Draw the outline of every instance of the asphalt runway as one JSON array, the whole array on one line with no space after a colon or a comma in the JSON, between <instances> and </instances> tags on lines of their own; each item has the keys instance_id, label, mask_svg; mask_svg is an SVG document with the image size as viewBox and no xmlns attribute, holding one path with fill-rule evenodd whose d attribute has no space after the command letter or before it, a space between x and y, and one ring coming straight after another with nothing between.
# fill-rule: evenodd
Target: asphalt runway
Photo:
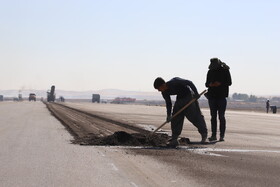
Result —
<instances>
[{"instance_id":1,"label":"asphalt runway","mask_svg":"<svg viewBox=\"0 0 280 187\"><path fill-rule=\"evenodd\" d=\"M59 121L51 115L44 104L40 102L0 102L0 144L1 148L0 159L0 180L1 186L279 186L280 158L280 132L279 127L280 115L250 112L227 111L227 131L225 141L205 145L195 144L191 146L181 146L177 149L166 149L143 147L83 146L71 144L73 138ZM64 103L67 105L97 114L131 123L143 128L152 130L163 123L165 119L165 108L157 106L100 104L92 103ZM181 137L187 137L196 143L201 139L196 129L185 119L184 129ZM208 109L202 109L203 114L210 130L210 118ZM170 127L168 123L160 132L164 133L170 133Z\"/></svg>"}]
</instances>

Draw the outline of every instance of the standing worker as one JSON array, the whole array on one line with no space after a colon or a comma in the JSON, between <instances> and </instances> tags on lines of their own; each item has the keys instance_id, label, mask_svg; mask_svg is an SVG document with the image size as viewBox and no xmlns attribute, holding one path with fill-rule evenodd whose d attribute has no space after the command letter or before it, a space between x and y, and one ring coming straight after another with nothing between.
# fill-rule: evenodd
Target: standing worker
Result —
<instances>
[{"instance_id":1,"label":"standing worker","mask_svg":"<svg viewBox=\"0 0 280 187\"><path fill-rule=\"evenodd\" d=\"M269 98L266 102L266 106L267 114L269 112L270 104Z\"/></svg>"},{"instance_id":2,"label":"standing worker","mask_svg":"<svg viewBox=\"0 0 280 187\"><path fill-rule=\"evenodd\" d=\"M208 87L208 91L207 96L210 109L211 119L211 127L212 135L209 139L209 141L216 141L217 139L217 112L219 116L220 128L220 141L224 141L226 127L225 110L226 112L227 103L227 99L229 92L229 87L232 83L231 76L229 70L230 68L223 62L220 59L216 58L212 58L211 60L210 58L210 63L206 81L205 86Z\"/></svg>"},{"instance_id":3,"label":"standing worker","mask_svg":"<svg viewBox=\"0 0 280 187\"><path fill-rule=\"evenodd\" d=\"M178 138L181 133L183 127L184 119L185 115L189 121L196 127L201 135L202 139L201 138L201 143L205 143L207 138L207 129L204 117L201 112L197 101L193 103L187 108L183 111L177 116L171 120L172 116L171 117L172 106L171 95L177 95L172 114L173 115L176 113L187 104L194 98L198 99L200 97L195 86L191 81L176 77L167 82L159 76L154 82L154 88L161 92L164 99L166 103L167 115L167 121L169 122L171 121L172 138L168 145L170 147L175 147L179 145Z\"/></svg>"}]
</instances>

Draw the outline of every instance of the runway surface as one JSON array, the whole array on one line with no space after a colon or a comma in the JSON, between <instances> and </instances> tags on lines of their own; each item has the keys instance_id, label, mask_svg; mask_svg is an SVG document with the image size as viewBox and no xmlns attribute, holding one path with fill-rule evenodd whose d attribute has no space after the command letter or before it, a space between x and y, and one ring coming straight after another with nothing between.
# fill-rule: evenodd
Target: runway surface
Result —
<instances>
[{"instance_id":1,"label":"runway surface","mask_svg":"<svg viewBox=\"0 0 280 187\"><path fill-rule=\"evenodd\" d=\"M279 143L280 135L279 124L280 114L272 114L248 112L227 111L227 131L225 141L205 145L197 144L185 146L181 146L177 149L166 149L154 147L130 146L83 146L76 144L72 144L73 137L65 128L48 110L42 102L0 102L0 144L1 148L0 159L0 180L1 186L279 186L280 181L278 177L280 170L280 147ZM165 121L165 108L158 106L128 105L82 103L65 103L65 105L100 116L148 130L154 129ZM196 143L201 139L197 131L186 119L181 137L187 137ZM203 112L209 130L210 122L209 110L204 108ZM170 127L168 123L160 132L170 133Z\"/></svg>"}]
</instances>

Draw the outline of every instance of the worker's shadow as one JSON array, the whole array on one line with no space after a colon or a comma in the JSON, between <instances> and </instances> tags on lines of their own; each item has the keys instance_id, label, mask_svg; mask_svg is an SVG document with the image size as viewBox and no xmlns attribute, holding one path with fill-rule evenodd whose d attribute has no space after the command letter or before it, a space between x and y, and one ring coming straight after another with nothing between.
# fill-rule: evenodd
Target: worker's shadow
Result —
<instances>
[{"instance_id":1,"label":"worker's shadow","mask_svg":"<svg viewBox=\"0 0 280 187\"><path fill-rule=\"evenodd\" d=\"M211 141L203 143L200 141L192 141L188 138L181 138L179 141L181 145L212 145L217 143L218 142L220 141Z\"/></svg>"},{"instance_id":2,"label":"worker's shadow","mask_svg":"<svg viewBox=\"0 0 280 187\"><path fill-rule=\"evenodd\" d=\"M170 147L167 145L160 145L149 147L142 147L142 149L156 150L169 149L176 149L174 150L182 149L186 149L186 147L193 149L196 149L207 148L207 145L213 145L217 143L218 142L220 141L214 141L202 143L199 141L188 141L188 143L186 142L180 142L180 141L179 139L180 145L176 147Z\"/></svg>"},{"instance_id":3,"label":"worker's shadow","mask_svg":"<svg viewBox=\"0 0 280 187\"><path fill-rule=\"evenodd\" d=\"M190 142L186 144L191 145L212 145L217 143L218 142L220 141L214 141L202 143L198 141L199 142L193 141Z\"/></svg>"}]
</instances>

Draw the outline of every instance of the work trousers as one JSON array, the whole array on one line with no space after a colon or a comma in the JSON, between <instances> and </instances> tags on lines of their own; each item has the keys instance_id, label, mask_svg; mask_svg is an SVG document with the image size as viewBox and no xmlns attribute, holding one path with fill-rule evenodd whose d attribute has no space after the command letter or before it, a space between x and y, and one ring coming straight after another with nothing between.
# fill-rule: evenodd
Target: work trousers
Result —
<instances>
[{"instance_id":1,"label":"work trousers","mask_svg":"<svg viewBox=\"0 0 280 187\"><path fill-rule=\"evenodd\" d=\"M197 101L195 101L187 108L179 114L179 115L172 119L171 123L172 137L173 138L175 139L178 138L182 131L184 121L184 117L186 117L198 130L202 137L207 137L207 129L205 121L203 116L200 110L199 105ZM173 110L173 115L176 113L188 103L192 98L190 97L191 98L187 98L177 99L174 105Z\"/></svg>"},{"instance_id":2,"label":"work trousers","mask_svg":"<svg viewBox=\"0 0 280 187\"><path fill-rule=\"evenodd\" d=\"M219 115L220 129L220 136L223 137L224 137L226 128L226 123L225 114L227 103L227 99L225 98L209 98L208 101L210 109L211 119L211 126L212 136L216 136L217 132L217 114Z\"/></svg>"}]
</instances>

